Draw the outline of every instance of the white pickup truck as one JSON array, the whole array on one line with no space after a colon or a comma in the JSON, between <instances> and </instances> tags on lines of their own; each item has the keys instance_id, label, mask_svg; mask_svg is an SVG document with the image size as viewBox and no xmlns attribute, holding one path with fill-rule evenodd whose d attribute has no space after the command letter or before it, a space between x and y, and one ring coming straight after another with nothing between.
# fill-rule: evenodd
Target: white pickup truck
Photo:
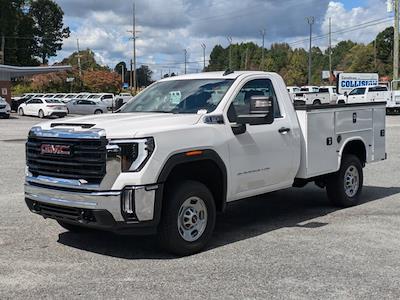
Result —
<instances>
[{"instance_id":1,"label":"white pickup truck","mask_svg":"<svg viewBox=\"0 0 400 300\"><path fill-rule=\"evenodd\" d=\"M336 103L338 97L336 91L336 87L332 86L323 86L319 88L318 92L314 92L306 93L303 95L303 99L301 102L299 98L297 98L297 104L317 105L333 103Z\"/></svg>"},{"instance_id":2,"label":"white pickup truck","mask_svg":"<svg viewBox=\"0 0 400 300\"><path fill-rule=\"evenodd\" d=\"M389 101L391 97L391 93L386 86L367 86L363 87L358 87L354 89L348 94L340 95L337 100L338 103L357 103L380 102L385 102Z\"/></svg>"},{"instance_id":3,"label":"white pickup truck","mask_svg":"<svg viewBox=\"0 0 400 300\"><path fill-rule=\"evenodd\" d=\"M385 159L385 103L376 103L294 107L281 77L277 73L254 72L213 72L167 78L153 84L124 106L118 113L63 120L53 120L34 127L30 130L26 146L27 162L25 188L25 200L31 211L44 217L55 219L66 229L77 232L91 228L106 230L121 234L158 234L161 245L168 251L178 255L189 255L202 250L210 240L218 211L222 213L230 202L291 187L301 187L312 181L322 188L326 188L328 197L335 206L348 207L360 203L363 183L363 168L365 164Z\"/></svg>"}]
</instances>

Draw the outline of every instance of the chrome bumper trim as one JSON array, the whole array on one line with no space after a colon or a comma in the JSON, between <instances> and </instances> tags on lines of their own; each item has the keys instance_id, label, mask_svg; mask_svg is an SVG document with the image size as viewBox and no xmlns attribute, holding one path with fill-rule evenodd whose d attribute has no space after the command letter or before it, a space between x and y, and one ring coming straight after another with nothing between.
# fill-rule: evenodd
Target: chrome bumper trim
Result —
<instances>
[{"instance_id":1,"label":"chrome bumper trim","mask_svg":"<svg viewBox=\"0 0 400 300\"><path fill-rule=\"evenodd\" d=\"M106 210L111 213L116 221L124 221L122 216L120 207L121 191L92 192L88 193L82 192L73 192L34 186L27 183L25 185L25 197L35 201L57 205L80 208L93 209Z\"/></svg>"}]
</instances>

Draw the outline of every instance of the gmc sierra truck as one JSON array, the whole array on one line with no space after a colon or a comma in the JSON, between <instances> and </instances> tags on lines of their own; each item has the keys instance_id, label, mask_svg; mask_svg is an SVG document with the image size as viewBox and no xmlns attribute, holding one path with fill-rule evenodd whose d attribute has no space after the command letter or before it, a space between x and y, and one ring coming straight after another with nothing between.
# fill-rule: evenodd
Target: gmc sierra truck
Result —
<instances>
[{"instance_id":1,"label":"gmc sierra truck","mask_svg":"<svg viewBox=\"0 0 400 300\"><path fill-rule=\"evenodd\" d=\"M100 229L122 234L157 234L162 246L168 251L178 255L189 255L200 251L210 242L218 212L223 212L230 202L291 187L301 187L312 181L322 188L326 188L328 197L335 206L348 207L360 203L363 182L363 168L365 164L385 159L385 103L315 105L294 107L282 78L276 73L254 72L232 72L226 71L171 77L154 83L121 108L117 113L64 120L52 120L30 129L26 147L26 163L25 201L31 211L44 217L54 219L67 230L78 232L83 230Z\"/></svg>"}]
</instances>

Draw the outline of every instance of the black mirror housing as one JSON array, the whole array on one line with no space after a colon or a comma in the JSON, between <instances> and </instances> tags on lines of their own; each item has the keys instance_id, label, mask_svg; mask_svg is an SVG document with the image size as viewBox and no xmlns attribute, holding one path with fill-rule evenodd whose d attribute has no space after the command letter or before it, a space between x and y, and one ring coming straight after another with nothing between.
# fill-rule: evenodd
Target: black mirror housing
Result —
<instances>
[{"instance_id":1,"label":"black mirror housing","mask_svg":"<svg viewBox=\"0 0 400 300\"><path fill-rule=\"evenodd\" d=\"M274 102L272 97L262 96L252 96L250 100L250 109L248 115L241 115L237 116L237 123L240 124L258 125L267 124L272 124L274 120Z\"/></svg>"}]
</instances>

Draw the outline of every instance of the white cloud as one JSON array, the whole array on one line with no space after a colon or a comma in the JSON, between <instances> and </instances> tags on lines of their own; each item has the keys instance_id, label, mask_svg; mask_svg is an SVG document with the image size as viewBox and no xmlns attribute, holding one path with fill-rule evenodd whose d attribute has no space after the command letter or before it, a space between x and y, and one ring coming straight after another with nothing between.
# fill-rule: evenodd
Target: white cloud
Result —
<instances>
[{"instance_id":1,"label":"white cloud","mask_svg":"<svg viewBox=\"0 0 400 300\"><path fill-rule=\"evenodd\" d=\"M343 40L351 40L364 43L369 43L375 38L377 34L387 27L392 26L393 21L389 19L390 15L386 11L386 6L384 2L380 0L375 0L369 1L366 7L357 7L350 10L346 10L342 2L330 1L322 26L322 32L327 35L329 31L329 17L332 21L332 42L335 44Z\"/></svg>"}]
</instances>

